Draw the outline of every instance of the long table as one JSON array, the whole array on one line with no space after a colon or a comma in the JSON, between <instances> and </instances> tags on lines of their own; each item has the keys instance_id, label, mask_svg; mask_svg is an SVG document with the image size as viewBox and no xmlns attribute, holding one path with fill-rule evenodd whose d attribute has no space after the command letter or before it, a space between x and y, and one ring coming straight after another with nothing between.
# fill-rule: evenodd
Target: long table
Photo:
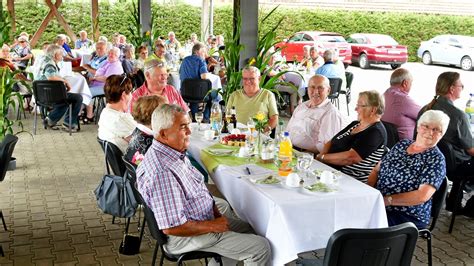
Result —
<instances>
[{"instance_id":1,"label":"long table","mask_svg":"<svg viewBox=\"0 0 474 266\"><path fill-rule=\"evenodd\" d=\"M273 265L282 265L296 259L298 253L325 248L329 237L336 231L343 228L378 228L387 227L387 220L382 196L378 191L348 176L342 175L339 179L339 190L331 193L309 193L300 188L289 188L282 185L256 185L245 178L247 166L254 172L264 172L269 170L256 165L249 165L219 165L210 171L211 178L228 201L238 216L249 223L259 235L266 237L272 246ZM217 143L214 141L203 140L202 131L194 131L191 137L191 144L188 150L202 166L201 155L202 150ZM317 161L313 161L311 169L331 170L331 168Z\"/></svg>"}]
</instances>

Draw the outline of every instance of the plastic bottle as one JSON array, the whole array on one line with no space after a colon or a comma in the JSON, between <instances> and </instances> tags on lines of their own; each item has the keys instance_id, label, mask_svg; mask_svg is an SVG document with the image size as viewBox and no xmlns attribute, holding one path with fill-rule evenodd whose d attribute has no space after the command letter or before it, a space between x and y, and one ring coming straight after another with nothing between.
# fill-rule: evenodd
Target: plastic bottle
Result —
<instances>
[{"instance_id":1,"label":"plastic bottle","mask_svg":"<svg viewBox=\"0 0 474 266\"><path fill-rule=\"evenodd\" d=\"M474 124L474 93L470 93L470 97L466 104L465 111L471 124Z\"/></svg>"},{"instance_id":2,"label":"plastic bottle","mask_svg":"<svg viewBox=\"0 0 474 266\"><path fill-rule=\"evenodd\" d=\"M292 145L291 141L289 137L289 132L284 132L283 137L280 142L278 158L280 162L278 173L281 176L288 176L291 172L292 170L290 165L292 158Z\"/></svg>"},{"instance_id":3,"label":"plastic bottle","mask_svg":"<svg viewBox=\"0 0 474 266\"><path fill-rule=\"evenodd\" d=\"M216 131L217 134L219 134L221 130L222 124L222 113L220 105L218 102L213 102L211 109L210 122L211 128Z\"/></svg>"},{"instance_id":4,"label":"plastic bottle","mask_svg":"<svg viewBox=\"0 0 474 266\"><path fill-rule=\"evenodd\" d=\"M278 125L275 132L275 139L276 143L279 143L282 139L284 131L284 122L281 120L279 120Z\"/></svg>"}]
</instances>

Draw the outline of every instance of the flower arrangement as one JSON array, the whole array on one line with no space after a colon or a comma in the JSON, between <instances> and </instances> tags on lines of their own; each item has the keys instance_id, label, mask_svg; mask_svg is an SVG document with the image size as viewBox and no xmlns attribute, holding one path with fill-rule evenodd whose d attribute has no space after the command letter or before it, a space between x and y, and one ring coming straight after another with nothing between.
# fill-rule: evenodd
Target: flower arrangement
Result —
<instances>
[{"instance_id":1,"label":"flower arrangement","mask_svg":"<svg viewBox=\"0 0 474 266\"><path fill-rule=\"evenodd\" d=\"M268 125L268 118L266 114L260 111L251 119L255 122L255 129L259 132L261 133L265 131L265 129Z\"/></svg>"}]
</instances>

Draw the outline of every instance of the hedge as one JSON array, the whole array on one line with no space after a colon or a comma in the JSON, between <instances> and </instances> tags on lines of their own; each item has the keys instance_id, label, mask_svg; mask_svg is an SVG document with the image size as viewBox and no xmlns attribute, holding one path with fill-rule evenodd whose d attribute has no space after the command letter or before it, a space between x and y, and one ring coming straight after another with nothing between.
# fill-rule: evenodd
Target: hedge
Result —
<instances>
[{"instance_id":1,"label":"hedge","mask_svg":"<svg viewBox=\"0 0 474 266\"><path fill-rule=\"evenodd\" d=\"M390 34L400 43L409 46L410 61L416 61L416 51L421 41L429 39L438 34L458 34L474 36L474 17L468 16L440 15L404 13L374 12L308 9L298 9L280 7L264 25L260 25L262 32L268 29L283 17L283 21L277 31L278 38L283 39L297 31L306 30L315 30L339 32L346 37L352 33L361 32ZM167 32L174 31L179 40L185 41L192 32L200 33L200 8L184 4L172 5L164 5L153 3L152 8L157 14L154 26L162 36L166 36ZM127 36L127 18L131 4L118 2L113 5L102 1L99 5L99 26L101 34L109 37L115 32L119 32ZM40 1L16 3L17 33L25 31L31 34L35 32L48 11L47 6ZM75 33L83 29L91 33L90 6L90 0L79 3L64 3L59 9ZM230 31L232 20L232 6L214 8L214 33L218 34ZM50 22L39 43L53 40L55 35L64 31L54 18ZM270 10L261 10L260 15L261 17Z\"/></svg>"}]
</instances>

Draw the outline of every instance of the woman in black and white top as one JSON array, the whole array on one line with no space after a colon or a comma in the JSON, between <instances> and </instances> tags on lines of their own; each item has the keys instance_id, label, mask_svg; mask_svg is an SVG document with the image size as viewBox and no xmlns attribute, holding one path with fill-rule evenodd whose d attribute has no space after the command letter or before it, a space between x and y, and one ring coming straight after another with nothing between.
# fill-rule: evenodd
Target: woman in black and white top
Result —
<instances>
[{"instance_id":1,"label":"woman in black and white top","mask_svg":"<svg viewBox=\"0 0 474 266\"><path fill-rule=\"evenodd\" d=\"M382 98L377 91L364 91L359 94L359 98L355 109L358 114L358 120L351 123L334 136L330 141L326 143L321 153L317 155L316 159L328 164L357 179L363 182L367 182L367 178L373 168L383 156L386 148L387 134L385 129L380 120L384 110L384 103Z\"/></svg>"}]
</instances>

